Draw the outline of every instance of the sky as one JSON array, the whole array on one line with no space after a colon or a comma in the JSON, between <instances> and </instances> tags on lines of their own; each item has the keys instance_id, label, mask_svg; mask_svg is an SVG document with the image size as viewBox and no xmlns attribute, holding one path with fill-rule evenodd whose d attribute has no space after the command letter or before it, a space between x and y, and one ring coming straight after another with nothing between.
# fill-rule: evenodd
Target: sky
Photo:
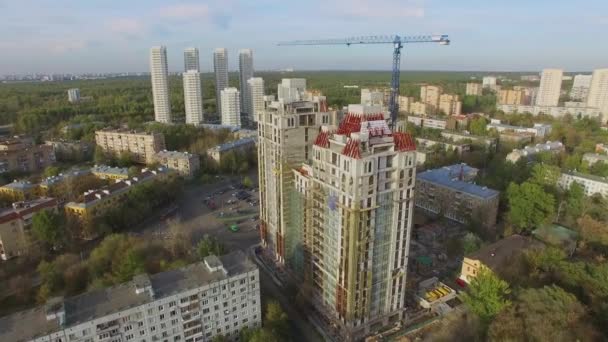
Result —
<instances>
[{"instance_id":1,"label":"sky","mask_svg":"<svg viewBox=\"0 0 608 342\"><path fill-rule=\"evenodd\" d=\"M212 67L212 50L217 47L228 47L230 70L238 68L238 48L254 49L254 65L257 70L292 68L299 70L341 69L348 70L389 70L393 51L390 45L320 46L276 46L279 41L301 39L317 39L386 34L412 35L423 34L448 34L452 42L449 47L435 44L413 44L405 46L401 66L405 70L514 71L535 71L547 67L563 68L567 71L585 71L608 66L608 0L513 0L509 1L487 0L210 0L169 1L145 0L0 0L0 74L112 72L140 72L149 70L149 48L155 45L167 46L170 71L181 71L183 67L183 49L190 46L199 47L202 71L210 71Z\"/></svg>"}]
</instances>

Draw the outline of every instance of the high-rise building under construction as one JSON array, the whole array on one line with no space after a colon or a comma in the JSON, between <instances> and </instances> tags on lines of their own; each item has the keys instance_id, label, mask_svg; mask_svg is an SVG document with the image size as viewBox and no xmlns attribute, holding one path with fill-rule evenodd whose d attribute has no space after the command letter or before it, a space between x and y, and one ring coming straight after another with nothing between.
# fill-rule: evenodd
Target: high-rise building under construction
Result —
<instances>
[{"instance_id":1,"label":"high-rise building under construction","mask_svg":"<svg viewBox=\"0 0 608 342\"><path fill-rule=\"evenodd\" d=\"M329 115L325 124L325 113L298 115L297 108L291 115L275 115L265 112L265 123L260 123L259 157L262 222L262 238L270 251L275 251L278 260L284 263L300 281L301 288L318 312L339 326L342 340L358 340L370 332L370 327L401 319L405 308L406 278L413 210L413 198L415 182L415 145L413 139L405 133L391 131L385 119L389 116L379 106L351 105L339 125L333 126ZM296 135L272 126L282 122L286 125L313 122L317 125L305 127L302 131L310 140L296 139ZM296 144L289 146L274 135L279 132ZM302 161L298 166L293 160Z\"/></svg>"}]
</instances>

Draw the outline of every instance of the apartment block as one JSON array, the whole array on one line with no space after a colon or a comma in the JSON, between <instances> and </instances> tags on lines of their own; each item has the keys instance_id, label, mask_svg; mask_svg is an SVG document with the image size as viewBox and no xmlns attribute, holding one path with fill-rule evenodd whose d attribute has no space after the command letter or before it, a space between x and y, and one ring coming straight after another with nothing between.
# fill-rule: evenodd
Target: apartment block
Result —
<instances>
[{"instance_id":1,"label":"apartment block","mask_svg":"<svg viewBox=\"0 0 608 342\"><path fill-rule=\"evenodd\" d=\"M464 142L454 142L447 139L440 139L418 138L418 136L415 140L417 144L417 148L421 148L426 149L436 146L441 148L448 152L454 152L461 156L464 153L469 152L471 148L471 144Z\"/></svg>"},{"instance_id":2,"label":"apartment block","mask_svg":"<svg viewBox=\"0 0 608 342\"><path fill-rule=\"evenodd\" d=\"M249 121L253 121L254 117L253 109L252 100L250 96L250 92L248 80L252 78L254 74L253 59L253 51L250 49L243 49L239 51L239 74L240 96L240 108L243 113L245 113Z\"/></svg>"},{"instance_id":3,"label":"apartment block","mask_svg":"<svg viewBox=\"0 0 608 342\"><path fill-rule=\"evenodd\" d=\"M155 341L179 341L183 342L210 341L220 335L235 341L243 328L256 328L261 326L261 316L259 271L243 252L237 251L223 256L208 256L201 262L177 269L150 275L146 274L137 275L129 282L88 292L69 298L52 298L43 306L0 318L0 341L68 342L109 341L115 342L124 341L150 342Z\"/></svg>"},{"instance_id":4,"label":"apartment block","mask_svg":"<svg viewBox=\"0 0 608 342\"><path fill-rule=\"evenodd\" d=\"M91 169L91 173L96 177L100 179L117 180L129 179L129 173L128 168L113 167L105 165L96 165Z\"/></svg>"},{"instance_id":5,"label":"apartment block","mask_svg":"<svg viewBox=\"0 0 608 342\"><path fill-rule=\"evenodd\" d=\"M200 159L199 155L187 152L169 151L165 150L157 153L155 157L158 163L171 170L177 171L177 173L186 178L192 178L200 168Z\"/></svg>"},{"instance_id":6,"label":"apartment block","mask_svg":"<svg viewBox=\"0 0 608 342\"><path fill-rule=\"evenodd\" d=\"M29 232L34 214L44 210L57 211L57 200L50 198L41 198L29 201L21 201L13 203L11 208L0 209L0 257L3 261L14 257L27 254L31 247ZM0 331L0 338L2 333Z\"/></svg>"},{"instance_id":7,"label":"apartment block","mask_svg":"<svg viewBox=\"0 0 608 342\"><path fill-rule=\"evenodd\" d=\"M432 110L431 106L425 103L419 102L411 102L410 105L409 109L409 113L416 115L420 115L424 116L431 113L433 111Z\"/></svg>"},{"instance_id":8,"label":"apartment block","mask_svg":"<svg viewBox=\"0 0 608 342\"><path fill-rule=\"evenodd\" d=\"M410 111L410 105L415 102L414 98L412 97L404 96L400 96L398 97L399 105L399 111L402 112L409 113Z\"/></svg>"},{"instance_id":9,"label":"apartment block","mask_svg":"<svg viewBox=\"0 0 608 342\"><path fill-rule=\"evenodd\" d=\"M500 90L498 98L498 104L517 105L521 105L525 104L526 100L526 93L522 90Z\"/></svg>"},{"instance_id":10,"label":"apartment block","mask_svg":"<svg viewBox=\"0 0 608 342\"><path fill-rule=\"evenodd\" d=\"M141 163L153 163L155 154L166 149L164 135L161 133L149 133L125 130L105 129L94 132L97 146L107 153L111 153L117 155L123 152L130 152L134 157L136 162Z\"/></svg>"},{"instance_id":11,"label":"apartment block","mask_svg":"<svg viewBox=\"0 0 608 342\"><path fill-rule=\"evenodd\" d=\"M153 98L155 114L155 121L163 123L172 123L172 118L170 96L168 82L168 69L167 52L165 46L156 46L151 48L150 53L150 67Z\"/></svg>"},{"instance_id":12,"label":"apartment block","mask_svg":"<svg viewBox=\"0 0 608 342\"><path fill-rule=\"evenodd\" d=\"M535 104L538 106L558 106L559 100L561 93L561 87L563 75L563 70L559 69L544 69L541 74L541 77L539 90Z\"/></svg>"},{"instance_id":13,"label":"apartment block","mask_svg":"<svg viewBox=\"0 0 608 342\"><path fill-rule=\"evenodd\" d=\"M440 133L442 137L450 140L455 142L464 141L470 141L475 144L484 145L490 148L495 150L497 146L497 139L492 137L482 136L473 135L469 133L465 133L445 130Z\"/></svg>"},{"instance_id":14,"label":"apartment block","mask_svg":"<svg viewBox=\"0 0 608 342\"><path fill-rule=\"evenodd\" d=\"M81 99L80 92L79 88L71 88L73 89L68 89L68 101L71 103L79 103Z\"/></svg>"},{"instance_id":15,"label":"apartment block","mask_svg":"<svg viewBox=\"0 0 608 342\"><path fill-rule=\"evenodd\" d=\"M608 181L606 178L578 172L567 172L561 174L558 184L561 188L565 190L569 189L571 185L575 182L582 186L585 192L585 196L592 196L596 194L601 194L605 199L608 195Z\"/></svg>"},{"instance_id":16,"label":"apartment block","mask_svg":"<svg viewBox=\"0 0 608 342\"><path fill-rule=\"evenodd\" d=\"M551 153L556 154L561 153L564 149L564 145L560 142L555 142L547 141L546 143L542 143L531 146L527 146L522 149L515 149L506 156L506 160L514 163L518 162L521 158L525 158L529 161L533 161L538 153Z\"/></svg>"},{"instance_id":17,"label":"apartment block","mask_svg":"<svg viewBox=\"0 0 608 342\"><path fill-rule=\"evenodd\" d=\"M439 104L439 100L442 93L442 88L437 86L425 85L421 87L421 102L426 104L430 106L432 110L436 110Z\"/></svg>"},{"instance_id":18,"label":"apartment block","mask_svg":"<svg viewBox=\"0 0 608 342\"><path fill-rule=\"evenodd\" d=\"M225 154L232 151L237 152L254 152L252 151L255 147L256 143L256 137L248 137L244 138L218 145L208 149L206 154L218 163L220 163L222 159Z\"/></svg>"},{"instance_id":19,"label":"apartment block","mask_svg":"<svg viewBox=\"0 0 608 342\"><path fill-rule=\"evenodd\" d=\"M466 90L465 94L467 95L476 96L481 96L482 94L483 88L482 84L478 83L466 83Z\"/></svg>"},{"instance_id":20,"label":"apartment block","mask_svg":"<svg viewBox=\"0 0 608 342\"><path fill-rule=\"evenodd\" d=\"M570 93L570 100L586 101L589 91L591 84L592 79L592 75L576 75L573 80L573 84Z\"/></svg>"},{"instance_id":21,"label":"apartment block","mask_svg":"<svg viewBox=\"0 0 608 342\"><path fill-rule=\"evenodd\" d=\"M302 274L311 288L310 301L318 312L340 328L340 341L357 341L375 329L403 318L405 307L407 266L413 213L416 158L414 140L407 134L390 130L383 114L373 107L361 105L350 105L347 113L338 126L323 126L313 145L310 161L294 169L295 182L292 186L296 193L289 198L291 210L284 219L287 227L284 252L285 257L298 274Z\"/></svg>"},{"instance_id":22,"label":"apartment block","mask_svg":"<svg viewBox=\"0 0 608 342\"><path fill-rule=\"evenodd\" d=\"M520 133L530 133L537 137L544 137L550 133L552 128L551 124L534 123L533 127L527 127L504 124L498 119L491 119L491 121L486 127L487 130L495 130L498 132L510 131Z\"/></svg>"},{"instance_id":23,"label":"apartment block","mask_svg":"<svg viewBox=\"0 0 608 342\"><path fill-rule=\"evenodd\" d=\"M446 115L450 116L454 115L455 116L461 115L462 102L460 101L459 96L450 94L441 94L439 100L439 105L438 109Z\"/></svg>"},{"instance_id":24,"label":"apartment block","mask_svg":"<svg viewBox=\"0 0 608 342\"><path fill-rule=\"evenodd\" d=\"M499 197L498 191L472 183L479 170L462 164L453 165L418 173L416 185L416 207L433 214L442 216L461 223L466 223L473 219L478 219L484 227L489 228L495 226L498 211Z\"/></svg>"},{"instance_id":25,"label":"apartment block","mask_svg":"<svg viewBox=\"0 0 608 342\"><path fill-rule=\"evenodd\" d=\"M221 125L228 125L237 127L241 127L241 116L240 97L240 93L235 87L226 88L221 91Z\"/></svg>"},{"instance_id":26,"label":"apartment block","mask_svg":"<svg viewBox=\"0 0 608 342\"><path fill-rule=\"evenodd\" d=\"M440 118L436 117L429 117L423 116L425 117L410 115L407 117L407 121L410 122L419 127L437 129L441 130L445 130L447 126L447 119Z\"/></svg>"},{"instance_id":27,"label":"apartment block","mask_svg":"<svg viewBox=\"0 0 608 342\"><path fill-rule=\"evenodd\" d=\"M380 106L384 105L384 92L376 89L372 90L364 88L365 89L361 89L361 104L368 105L380 105Z\"/></svg>"},{"instance_id":28,"label":"apartment block","mask_svg":"<svg viewBox=\"0 0 608 342\"><path fill-rule=\"evenodd\" d=\"M608 155L604 154L592 153L585 153L582 160L588 163L589 167L596 163L600 162L603 163L608 164Z\"/></svg>"},{"instance_id":29,"label":"apartment block","mask_svg":"<svg viewBox=\"0 0 608 342\"><path fill-rule=\"evenodd\" d=\"M490 88L490 89L494 90L497 85L497 78L493 76L484 76L482 80L482 84L483 88Z\"/></svg>"},{"instance_id":30,"label":"apartment block","mask_svg":"<svg viewBox=\"0 0 608 342\"><path fill-rule=\"evenodd\" d=\"M302 101L305 95L305 80L301 79L291 80L283 80L278 89L284 88L279 94L279 101L272 102L260 116L258 123L258 160L260 199L261 240L268 254L275 258L280 263L285 263L285 245L287 217L289 207L288 194L293 185L294 176L291 169L298 167L304 162L312 158L312 146L319 132L321 125L330 124L331 114L328 110L327 102L324 96L315 96L309 101Z\"/></svg>"},{"instance_id":31,"label":"apartment block","mask_svg":"<svg viewBox=\"0 0 608 342\"><path fill-rule=\"evenodd\" d=\"M45 141L45 145L52 146L56 159L60 161L68 159L71 160L77 160L82 161L92 157L94 149L94 144L89 142L83 141L73 141L60 139L58 140L49 140Z\"/></svg>"},{"instance_id":32,"label":"apartment block","mask_svg":"<svg viewBox=\"0 0 608 342\"><path fill-rule=\"evenodd\" d=\"M259 77L254 77L247 80L249 95L251 102L251 113L253 121L257 122L258 120L259 113L263 111L265 107L264 92L264 82L263 78Z\"/></svg>"},{"instance_id":33,"label":"apartment block","mask_svg":"<svg viewBox=\"0 0 608 342\"><path fill-rule=\"evenodd\" d=\"M4 140L0 140L0 173L15 171L22 172L35 172L40 171L49 166L55 163L55 154L52 146L44 145L38 145L34 144L33 140L28 138L19 137L15 138L9 138Z\"/></svg>"},{"instance_id":34,"label":"apartment block","mask_svg":"<svg viewBox=\"0 0 608 342\"><path fill-rule=\"evenodd\" d=\"M184 104L185 110L185 123L197 126L203 122L204 115L203 110L203 104L201 80L200 73L195 70L189 70L183 73Z\"/></svg>"},{"instance_id":35,"label":"apartment block","mask_svg":"<svg viewBox=\"0 0 608 342\"><path fill-rule=\"evenodd\" d=\"M597 69L593 71L592 79L587 99L587 107L597 108L603 115L608 115L608 68L604 69Z\"/></svg>"},{"instance_id":36,"label":"apartment block","mask_svg":"<svg viewBox=\"0 0 608 342\"><path fill-rule=\"evenodd\" d=\"M20 180L14 180L14 181L5 185L0 187L0 196L4 199L10 201L21 201L31 199L35 197L36 193L36 185L28 181Z\"/></svg>"},{"instance_id":37,"label":"apartment block","mask_svg":"<svg viewBox=\"0 0 608 342\"><path fill-rule=\"evenodd\" d=\"M225 88L229 87L228 68L228 53L227 49L223 48L216 48L213 53L214 59L214 72L215 76L216 96L216 103L217 113L220 114L223 112L221 107L222 103L221 97L221 93Z\"/></svg>"},{"instance_id":38,"label":"apartment block","mask_svg":"<svg viewBox=\"0 0 608 342\"><path fill-rule=\"evenodd\" d=\"M197 72L200 72L200 65L199 52L198 48L193 47L189 47L184 50L184 71L187 72L191 70L193 70Z\"/></svg>"}]
</instances>

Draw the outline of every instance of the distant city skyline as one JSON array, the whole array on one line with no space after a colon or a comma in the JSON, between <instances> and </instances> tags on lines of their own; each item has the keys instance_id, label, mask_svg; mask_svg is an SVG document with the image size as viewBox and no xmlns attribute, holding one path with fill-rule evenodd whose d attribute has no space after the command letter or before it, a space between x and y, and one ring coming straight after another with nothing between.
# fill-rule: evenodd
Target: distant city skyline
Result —
<instances>
[{"instance_id":1,"label":"distant city skyline","mask_svg":"<svg viewBox=\"0 0 608 342\"><path fill-rule=\"evenodd\" d=\"M256 70L270 70L292 68L299 70L343 69L388 70L391 62L390 46L314 47L280 47L275 44L282 40L328 38L384 34L448 34L454 43L450 46L417 46L404 49L403 70L504 71L540 70L544 68L559 68L568 71L586 71L606 67L608 44L602 44L601 33L608 29L608 3L602 0L588 0L577 2L540 0L534 2L519 0L503 3L472 0L465 3L445 0L338 0L327 2L312 0L305 3L264 0L257 1L233 0L190 1L174 3L159 0L107 1L88 1L60 0L53 2L8 1L0 0L0 32L4 33L0 45L0 74L114 72L139 72L148 70L149 46L166 45L170 72L183 71L183 52L186 47L197 47L200 52L201 72L211 72L213 50L217 47L227 47L232 71L238 64L238 49L252 48L256 55ZM315 16L315 25L311 25L310 16Z\"/></svg>"}]
</instances>

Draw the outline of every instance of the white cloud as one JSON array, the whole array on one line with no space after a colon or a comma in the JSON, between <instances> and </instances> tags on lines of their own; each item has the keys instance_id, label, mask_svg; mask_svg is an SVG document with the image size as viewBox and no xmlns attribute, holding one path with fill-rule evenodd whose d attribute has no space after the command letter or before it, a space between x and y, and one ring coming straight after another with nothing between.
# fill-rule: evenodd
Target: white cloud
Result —
<instances>
[{"instance_id":1,"label":"white cloud","mask_svg":"<svg viewBox=\"0 0 608 342\"><path fill-rule=\"evenodd\" d=\"M117 18L110 20L107 24L107 26L111 32L115 33L131 35L141 35L144 31L144 26L139 20L131 18Z\"/></svg>"},{"instance_id":2,"label":"white cloud","mask_svg":"<svg viewBox=\"0 0 608 342\"><path fill-rule=\"evenodd\" d=\"M169 18L186 19L197 19L204 18L208 17L210 12L208 4L197 4L191 3L189 4L182 4L165 7L160 10L160 16Z\"/></svg>"}]
</instances>

